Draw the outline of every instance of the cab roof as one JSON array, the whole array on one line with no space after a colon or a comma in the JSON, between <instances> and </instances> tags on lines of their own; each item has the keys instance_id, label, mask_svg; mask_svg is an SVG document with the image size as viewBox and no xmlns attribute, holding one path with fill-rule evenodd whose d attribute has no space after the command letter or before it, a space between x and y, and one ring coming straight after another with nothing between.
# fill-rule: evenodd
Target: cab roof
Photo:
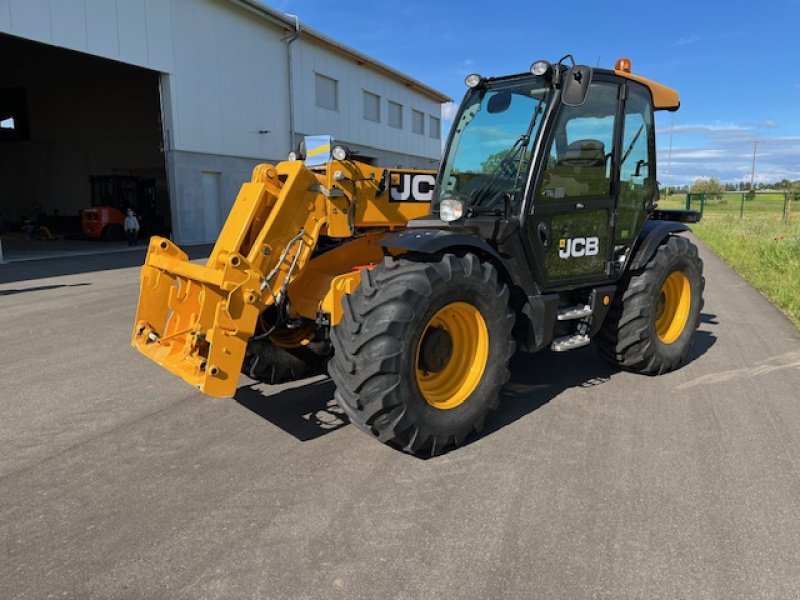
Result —
<instances>
[{"instance_id":1,"label":"cab roof","mask_svg":"<svg viewBox=\"0 0 800 600\"><path fill-rule=\"evenodd\" d=\"M653 106L655 110L660 110L677 111L680 106L680 99L677 91L664 85L639 75L631 73L627 70L613 69L593 68L593 71L619 76L646 86L650 90L653 100ZM486 78L486 81L496 82L529 76L531 73L521 73L517 74Z\"/></svg>"},{"instance_id":2,"label":"cab roof","mask_svg":"<svg viewBox=\"0 0 800 600\"><path fill-rule=\"evenodd\" d=\"M613 72L617 75L642 84L650 89L653 99L653 106L655 110L661 110L676 111L680 106L680 101L678 92L668 87L646 78L623 70L615 69Z\"/></svg>"}]
</instances>

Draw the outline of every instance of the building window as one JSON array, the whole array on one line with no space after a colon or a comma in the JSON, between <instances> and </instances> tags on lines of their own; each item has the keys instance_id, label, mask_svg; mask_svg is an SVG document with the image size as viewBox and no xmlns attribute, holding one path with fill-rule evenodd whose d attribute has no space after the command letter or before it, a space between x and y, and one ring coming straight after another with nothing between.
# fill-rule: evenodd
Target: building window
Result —
<instances>
[{"instance_id":1,"label":"building window","mask_svg":"<svg viewBox=\"0 0 800 600\"><path fill-rule=\"evenodd\" d=\"M316 106L332 110L338 110L338 81L329 77L316 73L315 78Z\"/></svg>"},{"instance_id":2,"label":"building window","mask_svg":"<svg viewBox=\"0 0 800 600\"><path fill-rule=\"evenodd\" d=\"M380 122L380 96L364 90L363 95L363 115L364 119L376 122Z\"/></svg>"},{"instance_id":3,"label":"building window","mask_svg":"<svg viewBox=\"0 0 800 600\"><path fill-rule=\"evenodd\" d=\"M424 113L420 111L412 109L412 129L413 133L420 134L424 135Z\"/></svg>"},{"instance_id":4,"label":"building window","mask_svg":"<svg viewBox=\"0 0 800 600\"><path fill-rule=\"evenodd\" d=\"M402 109L402 105L398 103L392 101L388 101L388 125L392 127L399 128L403 128Z\"/></svg>"},{"instance_id":5,"label":"building window","mask_svg":"<svg viewBox=\"0 0 800 600\"><path fill-rule=\"evenodd\" d=\"M439 118L430 115L430 122L429 131L430 137L437 139L441 139L440 120Z\"/></svg>"}]
</instances>

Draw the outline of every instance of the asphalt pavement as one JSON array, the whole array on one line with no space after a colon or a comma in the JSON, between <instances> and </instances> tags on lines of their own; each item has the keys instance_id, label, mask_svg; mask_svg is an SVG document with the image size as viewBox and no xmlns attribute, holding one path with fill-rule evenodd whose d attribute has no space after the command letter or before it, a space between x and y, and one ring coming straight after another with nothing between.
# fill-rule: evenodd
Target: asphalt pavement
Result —
<instances>
[{"instance_id":1,"label":"asphalt pavement","mask_svg":"<svg viewBox=\"0 0 800 600\"><path fill-rule=\"evenodd\" d=\"M243 379L235 400L208 399L135 352L128 344L138 288L136 253L52 264L48 261L0 266L0 432L0 598L670 598L800 598L800 334L783 315L703 247L707 284L702 324L687 365L665 376L647 377L616 371L600 360L592 346L569 352L517 356L501 406L478 439L442 456L423 460L380 444L349 425L332 400L332 386L324 377L275 388Z\"/></svg>"}]
</instances>

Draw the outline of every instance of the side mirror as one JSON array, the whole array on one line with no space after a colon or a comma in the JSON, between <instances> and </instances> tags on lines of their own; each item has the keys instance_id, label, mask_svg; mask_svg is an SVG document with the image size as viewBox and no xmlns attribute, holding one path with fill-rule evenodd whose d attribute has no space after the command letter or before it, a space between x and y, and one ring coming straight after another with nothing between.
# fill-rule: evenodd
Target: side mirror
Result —
<instances>
[{"instance_id":1,"label":"side mirror","mask_svg":"<svg viewBox=\"0 0 800 600\"><path fill-rule=\"evenodd\" d=\"M592 77L592 71L591 67L582 65L575 65L568 69L562 76L562 90L561 99L562 103L568 106L580 106L584 104L587 96Z\"/></svg>"}]
</instances>

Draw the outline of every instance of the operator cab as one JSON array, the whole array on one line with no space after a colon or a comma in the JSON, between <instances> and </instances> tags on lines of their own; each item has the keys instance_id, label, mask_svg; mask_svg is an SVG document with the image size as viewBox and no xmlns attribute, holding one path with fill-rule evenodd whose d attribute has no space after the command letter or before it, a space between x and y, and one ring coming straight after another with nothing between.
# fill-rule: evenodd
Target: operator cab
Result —
<instances>
[{"instance_id":1,"label":"operator cab","mask_svg":"<svg viewBox=\"0 0 800 600\"><path fill-rule=\"evenodd\" d=\"M531 73L488 79L475 75L467 76L468 90L448 139L432 206L433 215L448 223L448 229L476 230L501 254L525 254L539 289L557 289L618 279L636 241L657 200L654 109L678 109L678 93L630 73L630 62L623 58L612 71L562 63L571 55L553 65L541 61L533 64Z\"/></svg>"}]
</instances>

